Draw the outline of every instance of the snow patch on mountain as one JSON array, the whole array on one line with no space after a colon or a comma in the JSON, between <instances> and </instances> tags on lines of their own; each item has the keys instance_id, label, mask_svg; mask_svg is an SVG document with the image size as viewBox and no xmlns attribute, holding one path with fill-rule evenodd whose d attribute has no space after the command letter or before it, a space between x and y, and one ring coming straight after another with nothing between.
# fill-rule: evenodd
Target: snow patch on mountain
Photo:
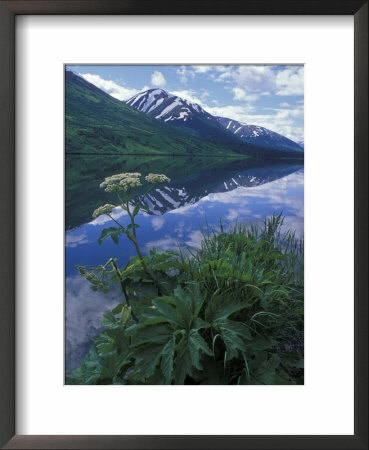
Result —
<instances>
[{"instance_id":1,"label":"snow patch on mountain","mask_svg":"<svg viewBox=\"0 0 369 450\"><path fill-rule=\"evenodd\" d=\"M228 118L220 117L215 117L222 126L231 131L236 135L245 141L253 144L267 148L272 148L276 150L282 150L302 152L303 148L297 143L277 133L260 126L253 125L240 122Z\"/></svg>"}]
</instances>

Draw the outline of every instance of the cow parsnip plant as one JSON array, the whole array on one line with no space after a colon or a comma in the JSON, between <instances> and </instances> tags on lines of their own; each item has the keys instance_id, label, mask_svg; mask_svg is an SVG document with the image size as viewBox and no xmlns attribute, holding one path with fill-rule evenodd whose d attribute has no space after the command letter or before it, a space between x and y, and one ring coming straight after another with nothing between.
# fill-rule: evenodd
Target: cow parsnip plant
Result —
<instances>
[{"instance_id":1,"label":"cow parsnip plant","mask_svg":"<svg viewBox=\"0 0 369 450\"><path fill-rule=\"evenodd\" d=\"M237 225L225 231L221 222L218 230L203 232L201 248L194 252L159 252L153 249L148 256L142 255L137 238L135 217L146 207L133 200L134 189L143 183L140 173L126 173L108 177L100 186L109 192L116 191L119 206L129 215L130 224L124 228L113 216L114 205L104 205L95 210L94 217L105 214L118 225L102 230L99 243L110 237L117 245L123 235L134 244L137 254L122 268L117 259L110 259L101 267L79 267L80 273L90 282L93 289L107 292L111 282L120 283L122 302L103 318L104 331L95 338L93 345L79 367L68 373L67 383L74 384L303 384L303 242L296 239L292 232L281 233L282 215L275 215L266 220L261 227ZM148 186L146 194L158 184L170 181L164 174L148 174L144 180Z\"/></svg>"}]
</instances>

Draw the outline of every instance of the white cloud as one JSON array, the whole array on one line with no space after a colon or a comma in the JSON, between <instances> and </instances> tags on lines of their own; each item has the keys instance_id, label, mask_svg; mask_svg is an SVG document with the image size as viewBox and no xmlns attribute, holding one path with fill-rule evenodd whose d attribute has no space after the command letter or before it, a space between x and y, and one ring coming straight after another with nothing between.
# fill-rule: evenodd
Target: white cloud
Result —
<instances>
[{"instance_id":1,"label":"white cloud","mask_svg":"<svg viewBox=\"0 0 369 450\"><path fill-rule=\"evenodd\" d=\"M227 70L223 72L221 74L217 76L213 74L209 77L212 79L216 82L225 82L232 78L232 71L227 71Z\"/></svg>"},{"instance_id":2,"label":"white cloud","mask_svg":"<svg viewBox=\"0 0 369 450\"><path fill-rule=\"evenodd\" d=\"M261 95L270 95L271 92L279 96L304 95L304 68L301 66L288 66L282 69L272 66L230 66L225 68L223 72L218 76L211 74L211 78L215 81L220 82L234 82L236 85L235 90L235 100L241 100L244 95L257 92Z\"/></svg>"},{"instance_id":3,"label":"white cloud","mask_svg":"<svg viewBox=\"0 0 369 450\"><path fill-rule=\"evenodd\" d=\"M165 219L162 217L156 217L151 220L151 224L155 231L161 229L165 222Z\"/></svg>"},{"instance_id":4,"label":"white cloud","mask_svg":"<svg viewBox=\"0 0 369 450\"><path fill-rule=\"evenodd\" d=\"M232 88L232 93L233 91L234 95L233 99L236 100L253 101L255 101L260 97L256 94L247 94L243 89L236 87L234 88Z\"/></svg>"},{"instance_id":5,"label":"white cloud","mask_svg":"<svg viewBox=\"0 0 369 450\"><path fill-rule=\"evenodd\" d=\"M276 85L278 89L276 93L278 95L284 96L295 95L304 95L304 71L303 67L297 67L299 68L292 67L279 72L278 73L276 79Z\"/></svg>"},{"instance_id":6,"label":"white cloud","mask_svg":"<svg viewBox=\"0 0 369 450\"><path fill-rule=\"evenodd\" d=\"M154 71L151 76L151 84L156 87L164 87L166 84L166 80L163 74L159 71Z\"/></svg>"},{"instance_id":7,"label":"white cloud","mask_svg":"<svg viewBox=\"0 0 369 450\"><path fill-rule=\"evenodd\" d=\"M297 118L303 118L304 116L304 110L303 106L290 110L290 112L291 116Z\"/></svg>"},{"instance_id":8,"label":"white cloud","mask_svg":"<svg viewBox=\"0 0 369 450\"><path fill-rule=\"evenodd\" d=\"M87 238L87 236L85 232L83 232L79 234L73 234L73 232L70 232L66 234L66 240L65 238L66 243L66 247L74 248L81 244L85 244L90 242Z\"/></svg>"},{"instance_id":9,"label":"white cloud","mask_svg":"<svg viewBox=\"0 0 369 450\"><path fill-rule=\"evenodd\" d=\"M200 230L196 230L194 231L193 231L189 234L188 239L188 240L184 243L190 247L195 248L201 248L201 244L203 237L202 233Z\"/></svg>"},{"instance_id":10,"label":"white cloud","mask_svg":"<svg viewBox=\"0 0 369 450\"><path fill-rule=\"evenodd\" d=\"M87 74L79 74L86 80L119 100L127 100L139 92L137 89L127 88L117 84L116 82L110 80L106 80L95 74L85 73Z\"/></svg>"},{"instance_id":11,"label":"white cloud","mask_svg":"<svg viewBox=\"0 0 369 450\"><path fill-rule=\"evenodd\" d=\"M213 80L216 76L215 73L221 73L226 72L229 70L227 66L221 65L223 66L209 65L192 65L194 66L190 66L190 67L192 71L192 75L190 76L194 76L196 74L202 74L209 73L209 77Z\"/></svg>"},{"instance_id":12,"label":"white cloud","mask_svg":"<svg viewBox=\"0 0 369 450\"><path fill-rule=\"evenodd\" d=\"M178 75L181 82L181 83L186 84L191 77L192 80L195 76L195 72L194 71L189 69L187 66L181 66L180 68L176 70L177 75Z\"/></svg>"},{"instance_id":13,"label":"white cloud","mask_svg":"<svg viewBox=\"0 0 369 450\"><path fill-rule=\"evenodd\" d=\"M204 108L212 115L230 118L246 124L250 124L264 127L272 131L274 131L296 142L304 140L304 131L302 126L296 126L294 118L303 118L303 108L287 109L277 109L269 114L253 114L253 109L248 105L242 106L238 105L236 106L214 106Z\"/></svg>"},{"instance_id":14,"label":"white cloud","mask_svg":"<svg viewBox=\"0 0 369 450\"><path fill-rule=\"evenodd\" d=\"M195 91L190 89L186 89L188 90L172 91L171 92L172 94L184 99L185 99L193 103L196 103L203 107L205 107L205 106L202 100L197 95Z\"/></svg>"},{"instance_id":15,"label":"white cloud","mask_svg":"<svg viewBox=\"0 0 369 450\"><path fill-rule=\"evenodd\" d=\"M109 296L99 291L95 292L91 290L89 282L79 275L66 277L66 320L65 324L66 330L65 342L66 344L66 369L69 370L79 365L84 355L88 350L91 344L91 340L101 329L101 320L104 312L109 311L122 301L122 295L117 286L111 286Z\"/></svg>"},{"instance_id":16,"label":"white cloud","mask_svg":"<svg viewBox=\"0 0 369 450\"><path fill-rule=\"evenodd\" d=\"M145 245L145 249L146 253L148 253L150 249L155 248L159 251L174 251L178 249L178 241L170 236L167 235L163 238L158 240L147 242Z\"/></svg>"},{"instance_id":17,"label":"white cloud","mask_svg":"<svg viewBox=\"0 0 369 450\"><path fill-rule=\"evenodd\" d=\"M177 69L177 74L184 85L197 75L202 73L216 81L227 82L225 89L233 93L234 104L221 106L217 98L212 98L208 91L197 92L193 89L187 88L170 92L193 103L197 103L211 114L230 118L245 123L262 126L285 136L295 141L300 141L304 139L304 131L301 125L296 126L296 120L304 117L303 99L299 100L280 103L280 109L273 108L264 115L260 109L255 107L256 103L260 96L273 95L284 96L303 95L304 71L303 66L288 66L281 68L270 66L182 66ZM149 88L144 86L140 91L119 85L116 82L102 79L99 75L83 74L84 78L113 96L121 100L125 100L141 91ZM164 75L160 71L155 71L150 78L154 86L163 87L166 82Z\"/></svg>"},{"instance_id":18,"label":"white cloud","mask_svg":"<svg viewBox=\"0 0 369 450\"><path fill-rule=\"evenodd\" d=\"M193 70L197 73L206 73L212 70L212 66L194 65L196 66L191 66Z\"/></svg>"},{"instance_id":19,"label":"white cloud","mask_svg":"<svg viewBox=\"0 0 369 450\"><path fill-rule=\"evenodd\" d=\"M229 105L227 106L217 106L207 107L206 110L211 114L215 116L227 117L241 122L246 123L248 114L248 108L244 106L234 105Z\"/></svg>"},{"instance_id":20,"label":"white cloud","mask_svg":"<svg viewBox=\"0 0 369 450\"><path fill-rule=\"evenodd\" d=\"M271 67L272 66L240 66L232 75L238 86L244 88L248 90L256 91L260 91L271 90L275 85L275 76Z\"/></svg>"},{"instance_id":21,"label":"white cloud","mask_svg":"<svg viewBox=\"0 0 369 450\"><path fill-rule=\"evenodd\" d=\"M226 217L227 220L233 221L237 219L241 216L245 216L248 215L248 216L252 215L252 211L248 209L239 208L235 209L232 208L228 210L228 214Z\"/></svg>"}]
</instances>

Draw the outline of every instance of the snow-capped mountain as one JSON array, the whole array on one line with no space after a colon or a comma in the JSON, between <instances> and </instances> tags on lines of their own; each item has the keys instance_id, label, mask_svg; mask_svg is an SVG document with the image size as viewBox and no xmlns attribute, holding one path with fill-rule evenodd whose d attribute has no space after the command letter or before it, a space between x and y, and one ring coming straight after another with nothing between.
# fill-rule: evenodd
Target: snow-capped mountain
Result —
<instances>
[{"instance_id":1,"label":"snow-capped mountain","mask_svg":"<svg viewBox=\"0 0 369 450\"><path fill-rule=\"evenodd\" d=\"M137 94L127 101L125 102L129 105L137 109L165 122L181 121L185 122L190 119L193 115L200 114L208 119L212 119L214 118L198 105L176 96L168 93L161 89L151 89Z\"/></svg>"},{"instance_id":2,"label":"snow-capped mountain","mask_svg":"<svg viewBox=\"0 0 369 450\"><path fill-rule=\"evenodd\" d=\"M192 133L207 139L220 142L228 142L239 143L239 139L234 137L231 133L224 129L214 117L197 104L169 93L161 89L151 89L137 94L128 100L126 104L133 107L138 110L154 117L169 124L183 128L185 128Z\"/></svg>"},{"instance_id":3,"label":"snow-capped mountain","mask_svg":"<svg viewBox=\"0 0 369 450\"><path fill-rule=\"evenodd\" d=\"M302 168L302 164L275 164L266 166L252 167L248 169L242 169L237 172L232 171L231 174L227 171L217 170L206 173L202 172L201 173L182 180L165 185L153 190L147 195L137 197L135 200L142 205L148 208L148 213L154 215L161 215L169 211L178 209L178 208L195 204L202 198L212 193L221 193L242 187L247 188L253 187L268 183L277 179L282 178Z\"/></svg>"},{"instance_id":4,"label":"snow-capped mountain","mask_svg":"<svg viewBox=\"0 0 369 450\"><path fill-rule=\"evenodd\" d=\"M298 151L299 152L303 152L303 146L300 145L284 136L260 126L246 124L238 121L223 117L216 117L219 123L227 129L245 141L259 146L271 148L278 150Z\"/></svg>"},{"instance_id":5,"label":"snow-capped mountain","mask_svg":"<svg viewBox=\"0 0 369 450\"><path fill-rule=\"evenodd\" d=\"M291 140L277 133L260 126L246 124L228 118L220 117L216 117L207 112L199 105L169 93L161 89L151 89L137 94L128 100L126 104L157 119L178 127L184 128L196 135L206 139L221 142L228 142L239 145L243 142L260 148L283 151L303 152L303 148L298 144Z\"/></svg>"}]
</instances>

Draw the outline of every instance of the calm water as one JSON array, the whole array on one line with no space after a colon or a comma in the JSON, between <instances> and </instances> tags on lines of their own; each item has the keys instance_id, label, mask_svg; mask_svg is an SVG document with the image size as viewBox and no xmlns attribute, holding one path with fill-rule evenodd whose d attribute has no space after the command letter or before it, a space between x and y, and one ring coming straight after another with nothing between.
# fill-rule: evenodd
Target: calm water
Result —
<instances>
[{"instance_id":1,"label":"calm water","mask_svg":"<svg viewBox=\"0 0 369 450\"><path fill-rule=\"evenodd\" d=\"M284 227L295 231L297 236L303 237L304 227L304 168L300 163L278 164L267 162L253 166L244 161L218 162L208 160L174 161L170 158L156 158L154 164L149 161L142 163L137 159L128 161L112 161L97 178L94 174L92 185L69 182L73 189L68 190L68 167L75 171L82 170L85 177L96 172L96 157L91 164L85 159L81 167L81 161L67 161L67 228L74 227L66 232L66 370L78 365L91 344L91 340L101 329L102 312L112 309L122 300L118 288L107 294L92 292L87 281L79 275L75 265L102 265L111 257L118 257L120 266L125 264L129 258L135 254L133 245L123 236L118 247L109 239L98 245L97 241L103 228L116 225L105 215L93 220L86 220L97 205L113 201L96 188L105 176L123 171L122 169L139 170L144 176L149 172L165 173L172 178L171 183L151 192L147 198L138 198L150 208L150 214L140 212L135 219L140 226L137 233L140 246L144 253L155 247L159 250L176 250L178 245L194 249L200 246L202 228L216 226L221 216L224 224L260 222L273 213L283 212L285 218ZM113 216L123 225L128 224L128 218L122 210L116 209ZM75 205L79 202L91 212L87 215L84 211L79 217L75 212ZM103 196L96 206L91 199Z\"/></svg>"}]
</instances>

